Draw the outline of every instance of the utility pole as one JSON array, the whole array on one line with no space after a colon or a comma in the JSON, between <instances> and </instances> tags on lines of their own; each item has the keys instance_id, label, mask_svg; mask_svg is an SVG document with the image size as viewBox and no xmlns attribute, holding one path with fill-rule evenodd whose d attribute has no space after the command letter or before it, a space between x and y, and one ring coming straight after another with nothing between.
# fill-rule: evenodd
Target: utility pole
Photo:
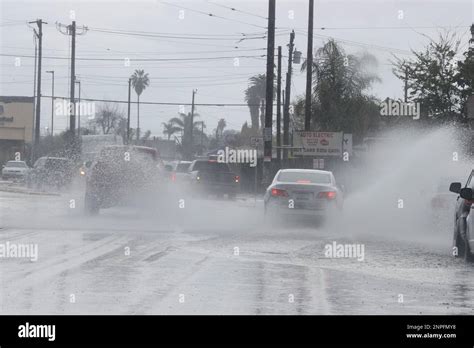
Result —
<instances>
[{"instance_id":1,"label":"utility pole","mask_svg":"<svg viewBox=\"0 0 474 348\"><path fill-rule=\"evenodd\" d=\"M408 66L405 66L405 71L404 88L404 102L407 103L408 101Z\"/></svg>"},{"instance_id":2,"label":"utility pole","mask_svg":"<svg viewBox=\"0 0 474 348\"><path fill-rule=\"evenodd\" d=\"M131 98L131 78L129 78L128 81L128 101L127 120L127 145L129 144L130 140L130 116Z\"/></svg>"},{"instance_id":3,"label":"utility pole","mask_svg":"<svg viewBox=\"0 0 474 348\"><path fill-rule=\"evenodd\" d=\"M35 137L34 141L35 155L36 156L39 145L40 137L40 125L41 103L41 78L42 56L42 35L43 37L42 29L42 25L47 23L42 21L40 18L35 21L29 22L30 24L35 22L38 27L38 33L36 34L38 39L38 59L37 82L36 102L35 131Z\"/></svg>"},{"instance_id":4,"label":"utility pole","mask_svg":"<svg viewBox=\"0 0 474 348\"><path fill-rule=\"evenodd\" d=\"M79 85L79 97L78 102L79 100L78 115L78 133L77 131L79 138L80 136L80 128L81 110L81 81L76 79L75 82L76 83Z\"/></svg>"},{"instance_id":5,"label":"utility pole","mask_svg":"<svg viewBox=\"0 0 474 348\"><path fill-rule=\"evenodd\" d=\"M76 41L76 35L82 35L87 31L87 27L81 27L82 31L78 30L76 23L73 19L71 25L64 25L60 23L56 23L56 27L62 34L71 36L71 56L70 87L69 118L69 129L68 133L69 137L67 145L70 151L70 156L74 158L79 153L80 149L80 142L78 142L76 138L76 134L75 97L75 80L76 76L75 69Z\"/></svg>"},{"instance_id":6,"label":"utility pole","mask_svg":"<svg viewBox=\"0 0 474 348\"><path fill-rule=\"evenodd\" d=\"M285 97L286 93L284 88L282 91L282 103L284 109L285 106Z\"/></svg>"},{"instance_id":7,"label":"utility pole","mask_svg":"<svg viewBox=\"0 0 474 348\"><path fill-rule=\"evenodd\" d=\"M191 159L192 153L193 141L193 137L194 117L194 107L195 95L197 91L198 90L193 89L192 94L192 102L190 122L189 139L189 148L187 152L190 159Z\"/></svg>"},{"instance_id":8,"label":"utility pole","mask_svg":"<svg viewBox=\"0 0 474 348\"><path fill-rule=\"evenodd\" d=\"M471 24L470 31L471 35L471 39L469 41L469 45L473 44L474 42L474 24Z\"/></svg>"},{"instance_id":9,"label":"utility pole","mask_svg":"<svg viewBox=\"0 0 474 348\"><path fill-rule=\"evenodd\" d=\"M72 20L72 25L68 28L71 36L71 70L70 74L71 78L70 83L70 130L72 136L74 137L75 131L75 50L76 28L76 22Z\"/></svg>"},{"instance_id":10,"label":"utility pole","mask_svg":"<svg viewBox=\"0 0 474 348\"><path fill-rule=\"evenodd\" d=\"M308 32L307 52L306 77L306 84L305 107L305 131L310 131L311 112L312 80L313 50L313 32L314 0L309 0Z\"/></svg>"},{"instance_id":11,"label":"utility pole","mask_svg":"<svg viewBox=\"0 0 474 348\"><path fill-rule=\"evenodd\" d=\"M36 81L37 67L37 50L38 52L37 43L37 33L35 29L33 29L34 33L35 50L34 71L34 79L33 98L33 102L34 100L33 107L33 115L32 115L34 123L35 125L36 111L36 85L37 79ZM32 164L34 164L35 158L35 148L36 147L32 146L31 159ZM33 143L34 145L35 127L33 127L32 134Z\"/></svg>"},{"instance_id":12,"label":"utility pole","mask_svg":"<svg viewBox=\"0 0 474 348\"><path fill-rule=\"evenodd\" d=\"M73 139L75 135L75 126L76 122L75 117L75 64L76 42L76 35L82 35L87 32L88 28L84 26L80 28L81 30L77 30L76 22L73 20L71 25L65 25L60 23L56 23L56 27L62 34L71 36L71 54L70 89L70 115L69 130Z\"/></svg>"},{"instance_id":13,"label":"utility pole","mask_svg":"<svg viewBox=\"0 0 474 348\"><path fill-rule=\"evenodd\" d=\"M292 65L293 49L295 34L293 30L290 36L289 50L288 61L288 70L286 76L285 101L284 105L283 124L283 146L289 146L289 108L291 93L291 83ZM285 147L283 150L283 156L284 160L288 160L288 149Z\"/></svg>"},{"instance_id":14,"label":"utility pole","mask_svg":"<svg viewBox=\"0 0 474 348\"><path fill-rule=\"evenodd\" d=\"M55 83L54 74L54 70L49 70L51 71L46 71L46 73L51 73L52 75L52 90L51 113L51 134L53 137L54 125L54 98L55 100L54 93L54 81Z\"/></svg>"},{"instance_id":15,"label":"utility pole","mask_svg":"<svg viewBox=\"0 0 474 348\"><path fill-rule=\"evenodd\" d=\"M277 77L277 114L276 118L277 126L277 160L279 164L281 160L281 72L282 54L282 50L281 46L278 46L278 54Z\"/></svg>"},{"instance_id":16,"label":"utility pole","mask_svg":"<svg viewBox=\"0 0 474 348\"><path fill-rule=\"evenodd\" d=\"M275 14L276 0L269 0L268 17L268 27L267 50L266 81L265 117L265 121L263 138L264 144L264 168L263 182L266 183L270 182L272 153L272 120L274 85L274 62L275 40Z\"/></svg>"}]
</instances>

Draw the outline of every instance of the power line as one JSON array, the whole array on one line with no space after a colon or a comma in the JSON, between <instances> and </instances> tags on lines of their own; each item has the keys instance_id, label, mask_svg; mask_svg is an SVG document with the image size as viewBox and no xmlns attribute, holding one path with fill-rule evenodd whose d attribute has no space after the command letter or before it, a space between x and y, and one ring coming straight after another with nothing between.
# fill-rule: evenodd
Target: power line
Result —
<instances>
[{"instance_id":1,"label":"power line","mask_svg":"<svg viewBox=\"0 0 474 348\"><path fill-rule=\"evenodd\" d=\"M201 36L196 36L169 34L166 35L157 33L144 33L128 31L116 30L111 30L95 28L88 28L92 31L106 33L134 36L152 37L161 38L179 39L190 40L213 40L230 41L234 41L240 39L248 35L243 34L239 36L234 35L234 37L223 37ZM260 36L255 36L253 35L248 38L251 39L264 39L266 35Z\"/></svg>"},{"instance_id":2,"label":"power line","mask_svg":"<svg viewBox=\"0 0 474 348\"><path fill-rule=\"evenodd\" d=\"M228 9L229 9L232 11L241 13L252 16L267 20L268 20L268 17L263 16L259 15L253 13L240 10L236 9L236 8L223 5L209 1L206 1L209 3L213 5Z\"/></svg>"},{"instance_id":3,"label":"power line","mask_svg":"<svg viewBox=\"0 0 474 348\"><path fill-rule=\"evenodd\" d=\"M190 69L204 69L208 70L211 68L208 66L196 65L188 66L178 65L174 66L164 65L147 65L154 62L142 62L143 67L145 67L149 70L154 69ZM220 70L224 69L226 70L233 69L231 70L240 69L260 69L263 67L258 65L254 65L242 66L237 67L231 66L212 66L212 69L215 70L219 69ZM83 68L92 69L108 69L110 70L115 69L119 69L123 72L123 65L88 65L84 66L80 66ZM63 68L69 67L69 64L55 64L51 67L58 67L56 68L65 67ZM25 67L32 67L35 65L22 64L21 68L15 67L18 69ZM12 64L0 64L0 66L12 67Z\"/></svg>"},{"instance_id":4,"label":"power line","mask_svg":"<svg viewBox=\"0 0 474 348\"><path fill-rule=\"evenodd\" d=\"M168 53L159 52L155 51L124 51L107 49L105 50L81 50L81 52L88 53L98 53L103 54L107 52L112 52L115 54L123 56L123 54L152 55L156 54L159 56L164 55L189 54L203 54L226 53L230 53L238 51L240 52L255 51L263 51L267 48L238 48L238 47L232 50L218 50L212 51L208 50L204 51L175 51ZM3 48L23 50L27 50L29 51L32 49L29 47L7 46L2 46ZM43 48L43 50L49 51L68 52L68 50L49 48Z\"/></svg>"},{"instance_id":5,"label":"power line","mask_svg":"<svg viewBox=\"0 0 474 348\"><path fill-rule=\"evenodd\" d=\"M151 79L155 80L165 80L188 79L206 79L221 78L244 77L250 77L249 74L229 74L227 75L217 75L211 76L213 75L193 76L183 76L161 77L155 77ZM100 75L94 75L82 74L78 74L78 77L100 78L107 79L112 79L127 80L129 76L122 76ZM18 76L20 75L16 75L14 76Z\"/></svg>"},{"instance_id":6,"label":"power line","mask_svg":"<svg viewBox=\"0 0 474 348\"><path fill-rule=\"evenodd\" d=\"M182 6L169 3L162 1L160 1L160 3L166 5L182 9L188 10L188 11L197 13L216 18L235 22L252 26L264 29L267 27L259 25L238 20L234 19L227 18L222 16L216 15L212 13L208 13L203 11L193 9Z\"/></svg>"},{"instance_id":7,"label":"power line","mask_svg":"<svg viewBox=\"0 0 474 348\"><path fill-rule=\"evenodd\" d=\"M228 106L231 107L235 107L240 106L238 107L260 106L260 104L235 103L234 103L195 103L194 106L205 106L212 107L210 106L219 107L224 107ZM140 101L140 104L147 105L172 105L176 106L187 105L189 106L193 104L188 102L183 103L171 102L152 102ZM107 102L124 103L128 103L128 101L120 100L105 99L85 98L80 99L86 101ZM55 96L54 99L62 99L66 100L70 98L60 96ZM52 98L52 96L46 95L42 95L43 98ZM130 103L135 104L139 102L134 101L130 101Z\"/></svg>"},{"instance_id":8,"label":"power line","mask_svg":"<svg viewBox=\"0 0 474 348\"><path fill-rule=\"evenodd\" d=\"M466 28L471 25L461 26L417 26L413 27L391 26L377 26L369 27L371 26L363 27L314 27L313 30L400 30L423 29L449 29ZM288 27L280 27L277 29L293 29ZM295 30L308 29L306 28L294 28Z\"/></svg>"},{"instance_id":9,"label":"power line","mask_svg":"<svg viewBox=\"0 0 474 348\"><path fill-rule=\"evenodd\" d=\"M264 34L267 32L252 32L254 33L248 32L244 33L240 32L235 34L220 34L188 33L184 34L180 33L162 32L143 31L133 30L127 30L111 28L106 28L92 27L94 28L89 27L89 29L94 30L113 31L142 34L161 35L174 36L201 37L234 37L238 38L242 36L259 36Z\"/></svg>"},{"instance_id":10,"label":"power line","mask_svg":"<svg viewBox=\"0 0 474 348\"><path fill-rule=\"evenodd\" d=\"M211 60L229 59L242 58L261 58L267 56L263 54L261 55L238 55L230 56L208 57L203 57L181 58L134 58L129 61L137 61L144 62L148 61L152 62L159 61L188 61ZM124 61L124 58L82 58L78 57L74 60L83 61ZM0 56L16 57L27 58L34 58L34 56L26 55L20 55L0 53ZM45 56L42 58L49 59L54 59L65 60L69 59L68 57L50 56Z\"/></svg>"}]
</instances>

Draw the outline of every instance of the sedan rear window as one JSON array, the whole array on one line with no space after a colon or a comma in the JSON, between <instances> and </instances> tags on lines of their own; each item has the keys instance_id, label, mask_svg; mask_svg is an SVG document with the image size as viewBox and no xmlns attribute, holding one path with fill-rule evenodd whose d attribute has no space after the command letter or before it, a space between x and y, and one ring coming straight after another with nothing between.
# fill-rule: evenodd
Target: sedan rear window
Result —
<instances>
[{"instance_id":1,"label":"sedan rear window","mask_svg":"<svg viewBox=\"0 0 474 348\"><path fill-rule=\"evenodd\" d=\"M279 175L277 180L281 182L290 182L295 183L300 182L304 183L327 184L331 184L331 178L330 174L326 173L310 172L296 172L283 171Z\"/></svg>"},{"instance_id":2,"label":"sedan rear window","mask_svg":"<svg viewBox=\"0 0 474 348\"><path fill-rule=\"evenodd\" d=\"M227 164L215 161L197 161L194 165L193 170L197 171L210 172L230 172L230 170Z\"/></svg>"},{"instance_id":3,"label":"sedan rear window","mask_svg":"<svg viewBox=\"0 0 474 348\"><path fill-rule=\"evenodd\" d=\"M176 167L176 172L180 173L184 173L188 172L189 168L191 163L178 163Z\"/></svg>"},{"instance_id":4,"label":"sedan rear window","mask_svg":"<svg viewBox=\"0 0 474 348\"><path fill-rule=\"evenodd\" d=\"M48 158L45 164L45 168L50 169L66 169L72 165L73 164L69 161L65 159L54 159Z\"/></svg>"}]
</instances>

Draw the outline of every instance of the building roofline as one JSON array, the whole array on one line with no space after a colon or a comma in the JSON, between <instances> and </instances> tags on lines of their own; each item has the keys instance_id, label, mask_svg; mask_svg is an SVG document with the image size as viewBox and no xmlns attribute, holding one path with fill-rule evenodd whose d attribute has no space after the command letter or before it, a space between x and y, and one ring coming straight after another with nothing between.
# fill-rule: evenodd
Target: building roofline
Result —
<instances>
[{"instance_id":1,"label":"building roofline","mask_svg":"<svg viewBox=\"0 0 474 348\"><path fill-rule=\"evenodd\" d=\"M0 96L0 102L7 103L17 102L30 103L34 103L34 97L20 96Z\"/></svg>"}]
</instances>

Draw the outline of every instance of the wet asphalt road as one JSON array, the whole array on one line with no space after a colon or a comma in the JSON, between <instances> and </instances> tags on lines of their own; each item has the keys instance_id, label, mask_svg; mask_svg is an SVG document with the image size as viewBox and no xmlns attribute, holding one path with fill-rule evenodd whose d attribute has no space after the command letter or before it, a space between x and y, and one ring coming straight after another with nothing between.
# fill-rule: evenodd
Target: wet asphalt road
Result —
<instances>
[{"instance_id":1,"label":"wet asphalt road","mask_svg":"<svg viewBox=\"0 0 474 348\"><path fill-rule=\"evenodd\" d=\"M44 196L0 191L0 243L38 244L38 258L35 262L20 258L0 258L0 314L474 314L474 267L450 256L450 232L437 233L439 242L433 242L430 237L413 239L397 236L353 234L350 229L335 225L316 227L310 224L268 226L262 219L262 202L248 198L235 201L217 200L188 200L184 209L169 209L134 207L118 207L105 210L97 217L84 217L81 193ZM325 256L325 245L333 243L364 244L364 261L351 258L330 258ZM178 202L168 201L165 206L177 206Z\"/></svg>"}]
</instances>

